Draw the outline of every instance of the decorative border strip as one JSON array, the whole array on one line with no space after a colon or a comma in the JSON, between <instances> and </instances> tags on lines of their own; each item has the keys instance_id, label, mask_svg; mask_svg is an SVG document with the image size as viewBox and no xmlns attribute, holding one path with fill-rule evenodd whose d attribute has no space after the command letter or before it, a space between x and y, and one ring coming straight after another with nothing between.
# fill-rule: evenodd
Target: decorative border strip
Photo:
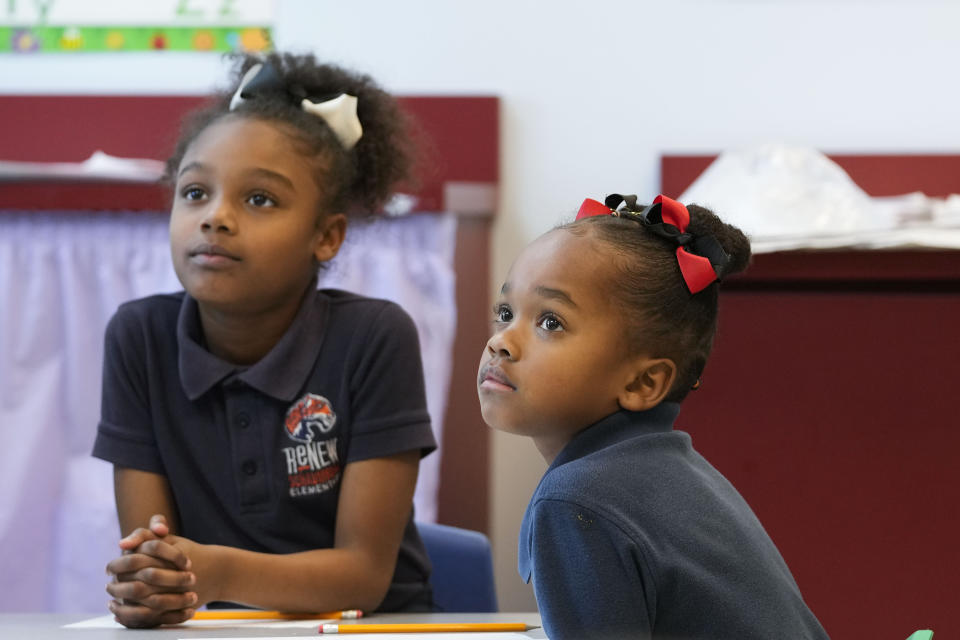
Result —
<instances>
[{"instance_id":1,"label":"decorative border strip","mask_svg":"<svg viewBox=\"0 0 960 640\"><path fill-rule=\"evenodd\" d=\"M179 27L77 26L52 26L22 27L0 26L0 53L85 53L167 51L218 52L245 51L255 52L271 50L273 46L272 30L268 27L250 26L218 27Z\"/></svg>"}]
</instances>

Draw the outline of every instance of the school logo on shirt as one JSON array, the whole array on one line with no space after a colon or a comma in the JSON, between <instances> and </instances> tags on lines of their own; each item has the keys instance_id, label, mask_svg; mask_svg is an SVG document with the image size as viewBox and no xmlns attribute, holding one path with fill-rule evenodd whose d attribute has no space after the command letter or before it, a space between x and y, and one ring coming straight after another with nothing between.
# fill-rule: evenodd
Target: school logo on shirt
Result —
<instances>
[{"instance_id":1,"label":"school logo on shirt","mask_svg":"<svg viewBox=\"0 0 960 640\"><path fill-rule=\"evenodd\" d=\"M285 417L284 426L287 436L299 444L282 448L289 482L290 497L299 497L324 493L339 482L341 469L337 451L337 437L326 438L336 423L336 415L330 403L325 397L314 394L305 394L290 407Z\"/></svg>"},{"instance_id":2,"label":"school logo on shirt","mask_svg":"<svg viewBox=\"0 0 960 640\"><path fill-rule=\"evenodd\" d=\"M336 422L336 415L331 406L330 402L323 396L308 393L299 399L288 411L285 418L285 427L290 438L298 442L307 443L318 439L331 430Z\"/></svg>"}]
</instances>

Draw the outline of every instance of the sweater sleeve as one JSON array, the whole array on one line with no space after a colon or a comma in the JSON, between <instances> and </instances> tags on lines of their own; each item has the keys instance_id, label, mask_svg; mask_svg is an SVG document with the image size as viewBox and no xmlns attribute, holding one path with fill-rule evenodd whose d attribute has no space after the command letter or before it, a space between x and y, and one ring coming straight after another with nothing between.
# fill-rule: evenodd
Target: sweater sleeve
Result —
<instances>
[{"instance_id":1,"label":"sweater sleeve","mask_svg":"<svg viewBox=\"0 0 960 640\"><path fill-rule=\"evenodd\" d=\"M536 599L547 635L554 640L581 638L646 638L651 637L655 607L655 591L641 551L638 546L613 523L588 508L564 500L542 499L533 507L530 544L532 577Z\"/></svg>"}]
</instances>

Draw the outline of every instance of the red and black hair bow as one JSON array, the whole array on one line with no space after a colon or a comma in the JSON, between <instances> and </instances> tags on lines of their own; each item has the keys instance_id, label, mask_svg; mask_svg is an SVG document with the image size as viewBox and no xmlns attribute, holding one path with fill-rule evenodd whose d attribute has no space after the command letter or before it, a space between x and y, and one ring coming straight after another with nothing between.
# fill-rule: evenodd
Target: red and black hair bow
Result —
<instances>
[{"instance_id":1,"label":"red and black hair bow","mask_svg":"<svg viewBox=\"0 0 960 640\"><path fill-rule=\"evenodd\" d=\"M648 231L677 244L676 254L682 277L691 294L695 294L722 278L731 259L711 234L693 235L686 231L691 217L685 205L661 195L656 196L653 204L641 210L636 210L636 195L608 195L604 203L589 199L584 200L577 215L577 220L598 215L612 215L635 220L643 224ZM625 207L619 208L622 203Z\"/></svg>"}]
</instances>

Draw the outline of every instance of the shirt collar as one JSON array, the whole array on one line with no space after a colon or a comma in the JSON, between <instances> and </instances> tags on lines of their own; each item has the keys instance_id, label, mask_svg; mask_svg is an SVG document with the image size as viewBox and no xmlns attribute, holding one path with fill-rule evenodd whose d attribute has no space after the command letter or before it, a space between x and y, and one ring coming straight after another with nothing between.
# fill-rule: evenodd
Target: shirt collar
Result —
<instances>
[{"instance_id":1,"label":"shirt collar","mask_svg":"<svg viewBox=\"0 0 960 640\"><path fill-rule=\"evenodd\" d=\"M290 326L277 343L260 361L246 368L228 362L212 354L205 348L196 300L187 294L184 295L178 319L177 334L179 349L178 367L184 391L190 400L195 400L231 375L264 393L280 400L289 402L295 399L313 368L321 348L329 311L328 298L316 290L315 281L311 286Z\"/></svg>"},{"instance_id":2,"label":"shirt collar","mask_svg":"<svg viewBox=\"0 0 960 640\"><path fill-rule=\"evenodd\" d=\"M572 439L560 452L549 467L548 471L566 463L630 438L650 433L670 431L680 411L680 404L675 402L663 402L649 410L638 412L622 410L615 412L577 433Z\"/></svg>"}]
</instances>

